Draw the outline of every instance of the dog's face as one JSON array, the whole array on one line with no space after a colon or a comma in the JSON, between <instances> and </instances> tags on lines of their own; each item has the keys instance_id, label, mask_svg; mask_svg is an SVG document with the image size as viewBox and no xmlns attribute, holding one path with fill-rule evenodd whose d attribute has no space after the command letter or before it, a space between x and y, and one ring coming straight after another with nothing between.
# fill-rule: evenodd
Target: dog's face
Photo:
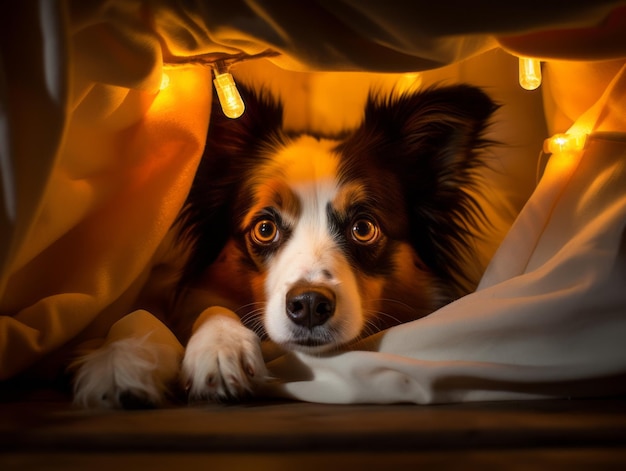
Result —
<instances>
[{"instance_id":1,"label":"dog's face","mask_svg":"<svg viewBox=\"0 0 626 471\"><path fill-rule=\"evenodd\" d=\"M285 135L280 128L280 106L247 91L247 121L237 122L217 118L210 131L206 158L200 168L182 221L193 241L192 260L184 280L216 290L250 327L289 349L311 352L330 350L366 334L425 315L459 294L464 278L453 273L463 252L464 225L471 223L472 199L463 191L463 185L471 185L485 121L495 108L484 94L468 87L476 116L466 110L461 117L454 102L459 91L421 107L415 107L414 97L402 107L393 102L370 101L362 127L333 140L301 135ZM211 253L208 243L220 249Z\"/></svg>"},{"instance_id":2,"label":"dog's face","mask_svg":"<svg viewBox=\"0 0 626 471\"><path fill-rule=\"evenodd\" d=\"M251 204L241 212L237 249L241 252L238 257L229 257L249 267L250 281L254 303L262 303L264 309L259 311L265 331L272 340L291 349L310 351L323 351L352 340L364 332L373 332L390 323L397 323L408 317L415 318L432 309L435 288L431 284L431 278L406 240L407 227L406 210L403 206L398 184L382 193L366 180L341 178L342 156L336 149L338 142L301 136L271 151L255 171L249 182ZM402 291L411 288L410 295Z\"/></svg>"}]
</instances>

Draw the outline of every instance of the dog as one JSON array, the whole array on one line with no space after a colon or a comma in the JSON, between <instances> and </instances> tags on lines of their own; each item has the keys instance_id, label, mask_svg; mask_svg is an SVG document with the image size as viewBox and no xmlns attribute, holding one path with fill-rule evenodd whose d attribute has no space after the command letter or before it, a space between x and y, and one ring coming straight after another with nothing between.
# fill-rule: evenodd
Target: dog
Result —
<instances>
[{"instance_id":1,"label":"dog","mask_svg":"<svg viewBox=\"0 0 626 471\"><path fill-rule=\"evenodd\" d=\"M369 94L360 126L330 137L284 130L282 104L265 91L242 87L247 112L235 121L223 116L215 99L206 147L187 199L174 227L177 245L184 248L183 266L176 282L176 303L166 323L187 344L178 374L192 400L234 400L252 393L269 378L261 350L261 340L268 339L284 349L313 355L328 354L345 345L392 326L420 318L473 290L476 282L463 267L472 257L472 232L483 215L473 193L479 186L479 176L493 142L485 135L497 106L482 90L467 84L433 87L411 93ZM96 372L94 357L80 360L75 392L80 402L91 403L89 397L107 397L112 406L123 406L128 397L142 397L149 403L161 403L166 388L158 373L160 363L176 370L177 361L158 361L155 371L125 386ZM148 346L131 346L118 365L127 372L137 350L153 348Z\"/></svg>"}]
</instances>

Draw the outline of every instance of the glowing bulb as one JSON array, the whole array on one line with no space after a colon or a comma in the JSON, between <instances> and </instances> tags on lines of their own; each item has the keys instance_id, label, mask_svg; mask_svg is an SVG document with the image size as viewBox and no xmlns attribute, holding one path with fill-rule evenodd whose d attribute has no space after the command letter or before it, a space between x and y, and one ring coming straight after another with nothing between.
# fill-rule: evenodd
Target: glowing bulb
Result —
<instances>
[{"instance_id":1,"label":"glowing bulb","mask_svg":"<svg viewBox=\"0 0 626 471\"><path fill-rule=\"evenodd\" d=\"M583 133L572 134L568 133L566 134L557 134L549 138L544 141L544 152L547 153L554 154L579 151L583 149L584 147L587 135Z\"/></svg>"},{"instance_id":2,"label":"glowing bulb","mask_svg":"<svg viewBox=\"0 0 626 471\"><path fill-rule=\"evenodd\" d=\"M164 72L162 73L162 77L159 89L162 90L163 90L168 87L170 83L170 79L168 75Z\"/></svg>"},{"instance_id":3,"label":"glowing bulb","mask_svg":"<svg viewBox=\"0 0 626 471\"><path fill-rule=\"evenodd\" d=\"M228 118L235 119L240 117L245 112L245 106L231 74L223 71L219 67L215 69L215 76L214 83L221 106L224 113Z\"/></svg>"},{"instance_id":4,"label":"glowing bulb","mask_svg":"<svg viewBox=\"0 0 626 471\"><path fill-rule=\"evenodd\" d=\"M540 61L536 59L519 57L519 80L520 86L526 90L536 90L541 84L542 78Z\"/></svg>"}]
</instances>

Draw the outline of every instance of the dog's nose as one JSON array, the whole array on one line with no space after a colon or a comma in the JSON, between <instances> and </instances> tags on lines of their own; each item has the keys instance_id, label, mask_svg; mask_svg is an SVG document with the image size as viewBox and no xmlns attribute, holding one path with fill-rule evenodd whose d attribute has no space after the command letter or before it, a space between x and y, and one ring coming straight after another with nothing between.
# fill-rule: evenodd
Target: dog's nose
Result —
<instances>
[{"instance_id":1,"label":"dog's nose","mask_svg":"<svg viewBox=\"0 0 626 471\"><path fill-rule=\"evenodd\" d=\"M321 286L304 286L302 287L294 287L287 293L286 300L286 312L288 316L295 324L310 328L324 324L334 313L335 309L335 295L333 291L328 288Z\"/></svg>"}]
</instances>

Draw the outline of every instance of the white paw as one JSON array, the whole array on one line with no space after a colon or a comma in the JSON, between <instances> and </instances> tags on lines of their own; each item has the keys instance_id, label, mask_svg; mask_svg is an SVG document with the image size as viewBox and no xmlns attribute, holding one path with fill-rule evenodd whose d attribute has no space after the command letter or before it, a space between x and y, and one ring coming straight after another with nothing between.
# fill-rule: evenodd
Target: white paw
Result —
<instances>
[{"instance_id":1,"label":"white paw","mask_svg":"<svg viewBox=\"0 0 626 471\"><path fill-rule=\"evenodd\" d=\"M259 337L243 325L238 319L225 315L217 314L207 318L193 334L188 343L183 361L182 372L188 388L190 400L229 400L238 399L253 392L255 385L267 380L267 372L261 350Z\"/></svg>"},{"instance_id":2,"label":"white paw","mask_svg":"<svg viewBox=\"0 0 626 471\"><path fill-rule=\"evenodd\" d=\"M74 402L82 407L121 408L155 407L164 401L169 385L177 379L180 362L180 351L167 344L151 342L149 335L139 338L127 338L113 342L80 358L73 366L77 368L74 383Z\"/></svg>"}]
</instances>

